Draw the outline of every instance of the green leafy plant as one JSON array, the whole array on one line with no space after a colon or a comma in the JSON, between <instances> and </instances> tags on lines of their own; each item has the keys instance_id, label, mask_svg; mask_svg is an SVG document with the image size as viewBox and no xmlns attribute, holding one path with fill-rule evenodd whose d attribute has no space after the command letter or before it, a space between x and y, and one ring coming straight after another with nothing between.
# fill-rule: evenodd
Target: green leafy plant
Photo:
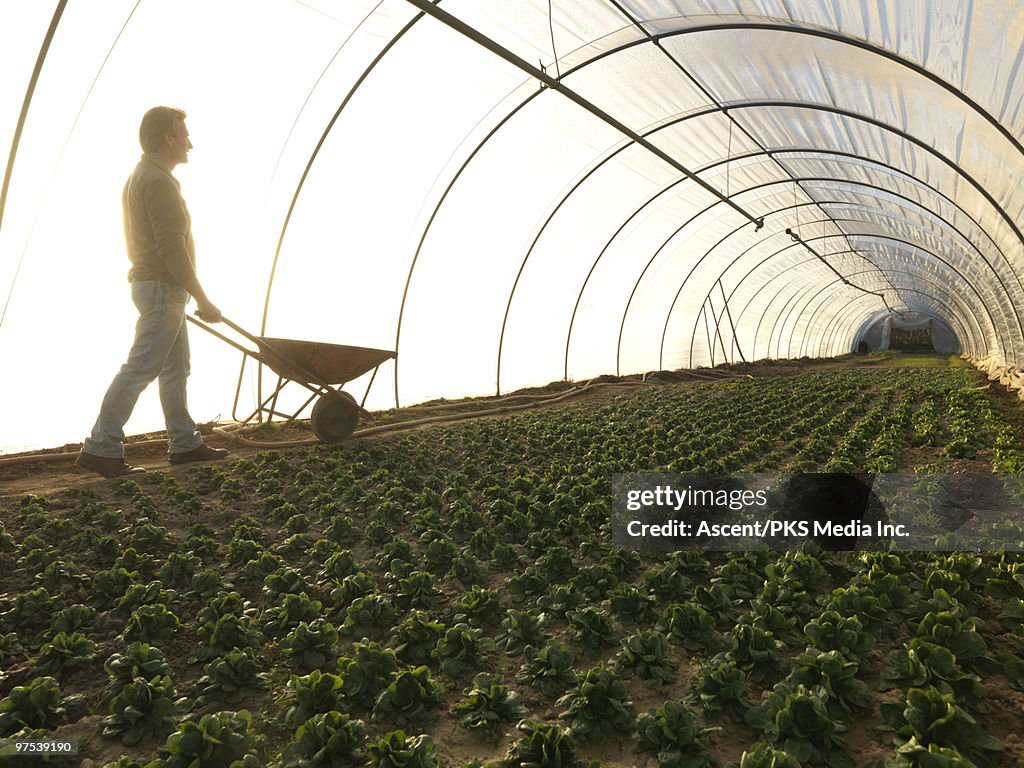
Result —
<instances>
[{"instance_id":1,"label":"green leafy plant","mask_svg":"<svg viewBox=\"0 0 1024 768\"><path fill-rule=\"evenodd\" d=\"M824 691L796 685L783 697L766 701L764 733L767 740L779 746L787 753L802 763L831 768L853 768L854 762L845 751L845 743L840 734L847 729L843 724L832 719L828 712Z\"/></svg>"},{"instance_id":2,"label":"green leafy plant","mask_svg":"<svg viewBox=\"0 0 1024 768\"><path fill-rule=\"evenodd\" d=\"M0 700L0 738L7 737L24 728L34 728L51 730L73 720L84 712L87 700L81 695L62 697L57 681L52 676L36 677L26 685L13 687L8 696Z\"/></svg>"},{"instance_id":3,"label":"green leafy plant","mask_svg":"<svg viewBox=\"0 0 1024 768\"><path fill-rule=\"evenodd\" d=\"M897 735L926 748L933 744L942 747L954 747L980 766L992 765L989 753L1003 751L1002 744L983 730L969 713L957 704L952 693L944 692L933 686L910 688L902 702L883 702L880 706L880 711L887 725L895 731Z\"/></svg>"},{"instance_id":4,"label":"green leafy plant","mask_svg":"<svg viewBox=\"0 0 1024 768\"><path fill-rule=\"evenodd\" d=\"M714 719L725 713L734 720L742 722L750 706L749 698L750 676L732 660L717 657L708 664L701 667L692 684L692 699L700 704L706 713Z\"/></svg>"},{"instance_id":5,"label":"green leafy plant","mask_svg":"<svg viewBox=\"0 0 1024 768\"><path fill-rule=\"evenodd\" d=\"M574 656L565 644L555 641L549 641L531 658L526 662L517 676L518 681L528 683L545 696L552 698L562 695L567 689L575 683L575 673L573 669Z\"/></svg>"},{"instance_id":6,"label":"green leafy plant","mask_svg":"<svg viewBox=\"0 0 1024 768\"><path fill-rule=\"evenodd\" d=\"M568 721L573 735L591 735L609 728L620 731L632 731L634 719L630 709L632 703L628 700L625 686L617 675L602 664L598 665L577 676L577 682L556 702L563 709L560 716Z\"/></svg>"},{"instance_id":7,"label":"green leafy plant","mask_svg":"<svg viewBox=\"0 0 1024 768\"><path fill-rule=\"evenodd\" d=\"M353 646L353 656L339 658L338 667L343 680L343 688L346 701L353 707L360 707L368 711L373 707L378 695L387 686L392 674L398 670L398 661L394 651L383 648L374 641L357 641Z\"/></svg>"},{"instance_id":8,"label":"green leafy plant","mask_svg":"<svg viewBox=\"0 0 1024 768\"><path fill-rule=\"evenodd\" d=\"M511 767L522 768L574 768L580 763L575 742L568 731L554 724L540 723L524 720L519 723L517 728L521 735L510 745L504 764Z\"/></svg>"},{"instance_id":9,"label":"green leafy plant","mask_svg":"<svg viewBox=\"0 0 1024 768\"><path fill-rule=\"evenodd\" d=\"M665 634L655 629L639 630L622 641L622 649L615 657L615 667L627 677L635 675L644 680L649 686L654 687L670 683L676 679L678 670L678 663L672 655L672 649Z\"/></svg>"},{"instance_id":10,"label":"green leafy plant","mask_svg":"<svg viewBox=\"0 0 1024 768\"><path fill-rule=\"evenodd\" d=\"M872 697L867 684L857 678L859 669L856 662L848 661L837 651L811 651L800 654L794 661L794 668L787 679L788 684L803 685L809 689L820 689L825 691L827 708L831 717L836 720L847 718L855 708L868 709L872 708Z\"/></svg>"},{"instance_id":11,"label":"green leafy plant","mask_svg":"<svg viewBox=\"0 0 1024 768\"><path fill-rule=\"evenodd\" d=\"M176 726L174 714L176 708L174 688L169 676L156 676L149 680L138 678L124 686L109 704L110 715L102 721L104 736L120 736L125 746L134 746L149 739L166 737Z\"/></svg>"},{"instance_id":12,"label":"green leafy plant","mask_svg":"<svg viewBox=\"0 0 1024 768\"><path fill-rule=\"evenodd\" d=\"M384 734L380 739L367 743L372 768L441 768L441 762L431 738L425 734L409 738L401 729Z\"/></svg>"},{"instance_id":13,"label":"green leafy plant","mask_svg":"<svg viewBox=\"0 0 1024 768\"><path fill-rule=\"evenodd\" d=\"M307 671L324 666L331 659L335 658L339 638L337 629L325 619L320 618L308 623L302 622L284 638L282 645L290 665L303 671Z\"/></svg>"},{"instance_id":14,"label":"green leafy plant","mask_svg":"<svg viewBox=\"0 0 1024 768\"><path fill-rule=\"evenodd\" d=\"M249 648L241 649L236 648L206 664L203 669L204 674L197 683L198 696L197 702L201 705L212 700L236 705L251 691L265 689L269 682L269 675L261 671L262 666L256 657L255 651Z\"/></svg>"},{"instance_id":15,"label":"green leafy plant","mask_svg":"<svg viewBox=\"0 0 1024 768\"><path fill-rule=\"evenodd\" d=\"M803 768L803 763L782 749L778 749L768 742L758 741L748 750L743 752L737 768Z\"/></svg>"},{"instance_id":16,"label":"green leafy plant","mask_svg":"<svg viewBox=\"0 0 1024 768\"><path fill-rule=\"evenodd\" d=\"M284 595L282 604L269 610L265 616L264 632L271 637L279 637L284 635L302 622L310 622L321 617L322 603L317 600L310 599L306 593Z\"/></svg>"},{"instance_id":17,"label":"green leafy plant","mask_svg":"<svg viewBox=\"0 0 1024 768\"><path fill-rule=\"evenodd\" d=\"M454 622L459 623L466 623L473 627L481 628L498 625L504 614L498 590L474 586L456 601Z\"/></svg>"},{"instance_id":18,"label":"green leafy plant","mask_svg":"<svg viewBox=\"0 0 1024 768\"><path fill-rule=\"evenodd\" d=\"M473 685L465 691L466 696L452 707L453 714L460 716L460 723L467 728L494 735L503 723L516 722L528 713L519 696L505 685L500 676L490 673L481 673L474 678Z\"/></svg>"},{"instance_id":19,"label":"green leafy plant","mask_svg":"<svg viewBox=\"0 0 1024 768\"><path fill-rule=\"evenodd\" d=\"M612 625L610 617L604 612L592 606L588 606L566 614L566 619L573 632L574 639L582 644L585 652L592 657L596 657L606 648L615 647L619 642L619 637Z\"/></svg>"},{"instance_id":20,"label":"green leafy plant","mask_svg":"<svg viewBox=\"0 0 1024 768\"><path fill-rule=\"evenodd\" d=\"M187 721L179 725L177 731L168 737L165 748L168 754L163 768L258 768L261 764L256 755L257 739L253 732L251 716L246 710L238 711L222 711L205 715L197 721Z\"/></svg>"},{"instance_id":21,"label":"green leafy plant","mask_svg":"<svg viewBox=\"0 0 1024 768\"><path fill-rule=\"evenodd\" d=\"M315 715L298 727L291 742L283 750L280 761L280 768L345 768L362 765L367 762L365 727L363 722L336 711L329 711L325 713Z\"/></svg>"},{"instance_id":22,"label":"green leafy plant","mask_svg":"<svg viewBox=\"0 0 1024 768\"><path fill-rule=\"evenodd\" d=\"M43 674L52 674L59 673L63 670L84 667L90 663L95 654L96 644L81 632L58 632L50 641L42 645L36 664L37 671Z\"/></svg>"},{"instance_id":23,"label":"green leafy plant","mask_svg":"<svg viewBox=\"0 0 1024 768\"><path fill-rule=\"evenodd\" d=\"M473 628L466 624L456 624L445 632L432 653L432 657L437 660L443 673L453 677L457 676L464 671L478 669L484 664L484 657L495 648L493 641L485 636L481 630Z\"/></svg>"},{"instance_id":24,"label":"green leafy plant","mask_svg":"<svg viewBox=\"0 0 1024 768\"><path fill-rule=\"evenodd\" d=\"M227 613L218 617L213 621L208 621L200 625L197 633L203 644L197 659L206 660L222 655L235 648L259 648L263 642L263 635L252 623L249 617Z\"/></svg>"},{"instance_id":25,"label":"green leafy plant","mask_svg":"<svg viewBox=\"0 0 1024 768\"><path fill-rule=\"evenodd\" d=\"M862 624L856 615L845 617L836 611L826 610L805 625L804 632L811 646L819 651L837 651L850 660L861 660L874 644L876 639L870 632L865 632Z\"/></svg>"},{"instance_id":26,"label":"green leafy plant","mask_svg":"<svg viewBox=\"0 0 1024 768\"><path fill-rule=\"evenodd\" d=\"M370 594L354 599L345 612L344 623L338 628L341 635L369 638L381 638L395 623L399 614L392 602L386 596L377 594Z\"/></svg>"},{"instance_id":27,"label":"green leafy plant","mask_svg":"<svg viewBox=\"0 0 1024 768\"><path fill-rule=\"evenodd\" d=\"M443 690L432 678L428 667L422 666L413 669L394 672L389 683L379 694L373 708L373 719L403 724L419 719L428 708L436 706L441 703Z\"/></svg>"},{"instance_id":28,"label":"green leafy plant","mask_svg":"<svg viewBox=\"0 0 1024 768\"><path fill-rule=\"evenodd\" d=\"M128 645L123 652L115 652L103 664L110 680L101 697L101 701L108 702L125 686L133 682L136 678L149 679L159 676L170 676L172 671L163 654L158 648L137 641Z\"/></svg>"},{"instance_id":29,"label":"green leafy plant","mask_svg":"<svg viewBox=\"0 0 1024 768\"><path fill-rule=\"evenodd\" d=\"M180 626L180 619L163 604L155 605L144 605L133 611L126 624L123 635L126 642L158 643L165 643Z\"/></svg>"},{"instance_id":30,"label":"green leafy plant","mask_svg":"<svg viewBox=\"0 0 1024 768\"><path fill-rule=\"evenodd\" d=\"M714 763L707 754L709 735L720 729L702 727L693 712L681 701L669 700L662 706L638 716L635 727L639 750L657 753L659 768L704 768Z\"/></svg>"},{"instance_id":31,"label":"green leafy plant","mask_svg":"<svg viewBox=\"0 0 1024 768\"><path fill-rule=\"evenodd\" d=\"M691 601L683 603L670 603L663 611L656 625L657 630L665 633L671 643L682 645L688 651L700 653L707 650L715 641L715 621L706 609Z\"/></svg>"},{"instance_id":32,"label":"green leafy plant","mask_svg":"<svg viewBox=\"0 0 1024 768\"><path fill-rule=\"evenodd\" d=\"M304 676L292 675L287 684L284 694L278 702L282 709L281 719L291 728L295 729L311 717L333 711L342 711L346 708L343 699L343 679L338 675L314 670Z\"/></svg>"},{"instance_id":33,"label":"green leafy plant","mask_svg":"<svg viewBox=\"0 0 1024 768\"><path fill-rule=\"evenodd\" d=\"M497 648L504 651L508 656L519 655L531 656L548 638L543 629L542 616L535 611L521 611L514 609L509 609L501 623L501 630L495 640Z\"/></svg>"},{"instance_id":34,"label":"green leafy plant","mask_svg":"<svg viewBox=\"0 0 1024 768\"><path fill-rule=\"evenodd\" d=\"M446 629L445 625L430 618L428 614L422 611L414 610L398 625L393 632L396 644L395 651L398 658L409 665L418 666L431 663L431 654L437 643L444 635Z\"/></svg>"}]
</instances>

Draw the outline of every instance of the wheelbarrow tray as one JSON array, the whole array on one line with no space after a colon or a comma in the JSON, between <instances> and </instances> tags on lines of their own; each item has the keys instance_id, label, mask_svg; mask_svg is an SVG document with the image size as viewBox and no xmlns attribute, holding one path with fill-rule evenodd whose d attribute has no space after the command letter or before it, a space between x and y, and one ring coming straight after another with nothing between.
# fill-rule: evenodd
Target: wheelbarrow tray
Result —
<instances>
[{"instance_id":1,"label":"wheelbarrow tray","mask_svg":"<svg viewBox=\"0 0 1024 768\"><path fill-rule=\"evenodd\" d=\"M353 380L373 369L385 361L396 357L396 353L392 351L355 346L270 337L255 337L263 362L279 375L290 380L308 383L308 374L312 373L325 384L341 385Z\"/></svg>"}]
</instances>

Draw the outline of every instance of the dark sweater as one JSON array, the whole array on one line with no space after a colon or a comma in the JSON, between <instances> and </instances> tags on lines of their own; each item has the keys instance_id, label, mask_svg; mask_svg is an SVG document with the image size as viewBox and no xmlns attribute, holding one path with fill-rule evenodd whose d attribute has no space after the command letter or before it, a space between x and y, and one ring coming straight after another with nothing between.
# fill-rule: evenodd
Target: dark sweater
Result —
<instances>
[{"instance_id":1,"label":"dark sweater","mask_svg":"<svg viewBox=\"0 0 1024 768\"><path fill-rule=\"evenodd\" d=\"M191 231L191 218L180 192L180 185L170 172L151 156L144 154L125 184L122 196L125 234L128 256L132 263L128 276L130 281L160 281L183 287L195 276L195 249Z\"/></svg>"}]
</instances>

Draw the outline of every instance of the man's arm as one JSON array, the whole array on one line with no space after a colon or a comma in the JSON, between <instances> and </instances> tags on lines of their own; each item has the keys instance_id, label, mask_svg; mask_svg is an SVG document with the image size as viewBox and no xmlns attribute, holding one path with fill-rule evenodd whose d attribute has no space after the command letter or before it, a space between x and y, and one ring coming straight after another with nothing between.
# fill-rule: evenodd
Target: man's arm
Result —
<instances>
[{"instance_id":1,"label":"man's arm","mask_svg":"<svg viewBox=\"0 0 1024 768\"><path fill-rule=\"evenodd\" d=\"M222 313L208 298L199 281L186 244L188 222L177 190L170 181L160 181L148 184L144 192L144 202L147 214L152 226L157 254L177 283L186 289L196 301L198 316L206 322L220 322Z\"/></svg>"}]
</instances>

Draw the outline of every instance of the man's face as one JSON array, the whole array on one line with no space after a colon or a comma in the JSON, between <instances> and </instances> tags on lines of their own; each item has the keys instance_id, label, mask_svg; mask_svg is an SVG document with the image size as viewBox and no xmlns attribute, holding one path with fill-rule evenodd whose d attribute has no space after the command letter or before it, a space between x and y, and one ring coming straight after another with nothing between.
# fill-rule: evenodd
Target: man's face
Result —
<instances>
[{"instance_id":1,"label":"man's face","mask_svg":"<svg viewBox=\"0 0 1024 768\"><path fill-rule=\"evenodd\" d=\"M188 152L193 146L189 138L189 134L184 121L179 120L175 122L171 131L167 138L169 149L170 158L174 164L183 163L188 163Z\"/></svg>"}]
</instances>

